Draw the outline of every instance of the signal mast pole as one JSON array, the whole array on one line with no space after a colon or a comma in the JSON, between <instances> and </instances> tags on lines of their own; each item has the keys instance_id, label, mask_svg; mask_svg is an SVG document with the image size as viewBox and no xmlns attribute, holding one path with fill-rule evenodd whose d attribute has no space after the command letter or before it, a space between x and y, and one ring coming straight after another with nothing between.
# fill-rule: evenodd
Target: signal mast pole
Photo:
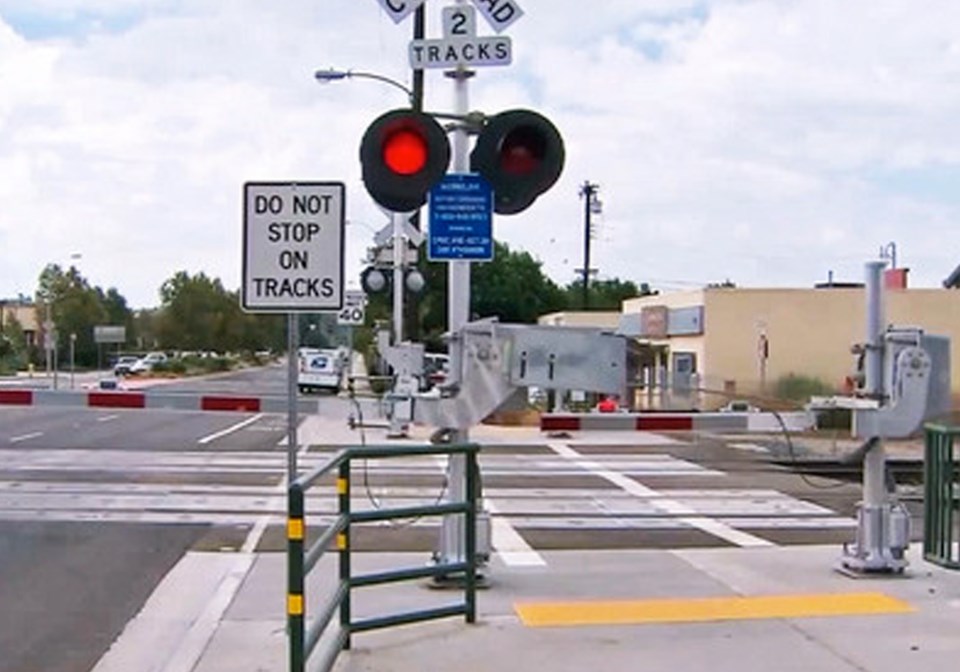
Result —
<instances>
[{"instance_id":1,"label":"signal mast pole","mask_svg":"<svg viewBox=\"0 0 960 672\"><path fill-rule=\"evenodd\" d=\"M471 293L471 261L450 260L448 270L448 331L454 337L469 320ZM438 561L442 563L451 563L464 560L466 556L464 520L462 516L445 516L443 520ZM449 455L447 468L448 500L453 501L463 501L466 496L465 490L466 460L465 455ZM458 123L452 134L452 160L451 173L464 174L469 172L469 134L465 123ZM454 114L465 116L469 113L469 79L476 74L462 65L444 74L455 81L455 103ZM459 385L462 366L457 346L449 348L451 383ZM467 428L455 431L450 439L452 443L465 443L470 439ZM457 0L457 6L465 5L467 0Z\"/></svg>"}]
</instances>

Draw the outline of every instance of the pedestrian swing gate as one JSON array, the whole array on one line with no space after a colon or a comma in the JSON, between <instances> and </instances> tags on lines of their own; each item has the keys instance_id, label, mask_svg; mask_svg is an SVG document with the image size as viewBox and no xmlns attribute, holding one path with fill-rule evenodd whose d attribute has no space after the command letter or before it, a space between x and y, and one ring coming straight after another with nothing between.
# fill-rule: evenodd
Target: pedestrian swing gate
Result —
<instances>
[{"instance_id":1,"label":"pedestrian swing gate","mask_svg":"<svg viewBox=\"0 0 960 672\"><path fill-rule=\"evenodd\" d=\"M468 624L476 621L476 507L478 496L477 460L478 444L458 445L344 447L315 470L298 478L288 487L288 589L287 604L290 672L303 672L308 660L339 609L339 628L323 655L321 665L311 668L329 672L341 650L350 649L352 633L453 616L463 615ZM352 460L432 455L465 455L465 501L419 506L352 511L350 501L350 474ZM448 514L465 515L464 561L359 575L352 575L350 537L352 524ZM450 605L353 621L351 613L351 589L422 578L463 576L464 602ZM307 544L307 522L305 516L305 493L325 475L337 470L338 518L311 544ZM339 578L335 592L326 603L317 605L317 614L308 620L305 586L306 577L333 543L339 555Z\"/></svg>"},{"instance_id":2,"label":"pedestrian swing gate","mask_svg":"<svg viewBox=\"0 0 960 672\"><path fill-rule=\"evenodd\" d=\"M954 438L960 435L960 427L948 427L937 425L925 425L924 497L924 558L933 563L953 569L960 569L960 528L960 482L958 478Z\"/></svg>"}]
</instances>

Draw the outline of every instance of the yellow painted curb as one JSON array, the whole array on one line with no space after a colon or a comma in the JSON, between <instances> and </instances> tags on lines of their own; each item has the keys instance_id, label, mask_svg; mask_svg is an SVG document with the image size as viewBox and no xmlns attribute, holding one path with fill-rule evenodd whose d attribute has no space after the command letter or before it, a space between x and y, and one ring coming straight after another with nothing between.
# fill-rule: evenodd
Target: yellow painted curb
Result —
<instances>
[{"instance_id":1,"label":"yellow painted curb","mask_svg":"<svg viewBox=\"0 0 960 672\"><path fill-rule=\"evenodd\" d=\"M915 611L909 604L881 593L839 593L833 594L789 595L746 597L604 601L518 603L513 607L523 623L529 627L671 623L734 620L907 613Z\"/></svg>"}]
</instances>

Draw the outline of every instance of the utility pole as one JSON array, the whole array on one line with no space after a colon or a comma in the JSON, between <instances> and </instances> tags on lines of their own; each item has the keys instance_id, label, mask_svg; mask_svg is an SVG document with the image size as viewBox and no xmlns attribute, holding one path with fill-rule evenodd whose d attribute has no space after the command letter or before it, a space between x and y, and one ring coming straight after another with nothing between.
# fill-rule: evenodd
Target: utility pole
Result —
<instances>
[{"instance_id":1,"label":"utility pole","mask_svg":"<svg viewBox=\"0 0 960 672\"><path fill-rule=\"evenodd\" d=\"M582 308L585 310L589 308L589 280L591 272L590 262L592 230L591 221L591 215L595 209L598 213L600 209L600 202L597 196L599 185L585 181L580 190L580 196L584 201L584 263L582 271Z\"/></svg>"}]
</instances>

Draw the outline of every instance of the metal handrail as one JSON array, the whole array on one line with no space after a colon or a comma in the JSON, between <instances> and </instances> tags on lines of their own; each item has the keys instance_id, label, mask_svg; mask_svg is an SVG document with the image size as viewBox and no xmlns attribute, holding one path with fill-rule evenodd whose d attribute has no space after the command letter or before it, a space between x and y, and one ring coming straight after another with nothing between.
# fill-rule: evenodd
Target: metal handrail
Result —
<instances>
[{"instance_id":1,"label":"metal handrail","mask_svg":"<svg viewBox=\"0 0 960 672\"><path fill-rule=\"evenodd\" d=\"M935 424L926 424L925 429L924 481L924 522L923 551L925 560L952 569L960 569L960 553L957 546L958 536L958 509L960 505L958 494L958 479L954 437L960 436L960 427Z\"/></svg>"},{"instance_id":2,"label":"metal handrail","mask_svg":"<svg viewBox=\"0 0 960 672\"><path fill-rule=\"evenodd\" d=\"M339 630L320 657L319 669L328 672L335 663L340 651L350 649L352 633L448 617L463 615L467 623L474 623L476 618L476 506L479 495L476 462L479 446L475 444L456 445L384 446L343 447L315 469L297 478L288 488L288 610L289 663L291 672L304 672L308 660L339 611ZM431 516L461 514L465 516L465 561L378 572L356 576L351 573L350 533L352 524L418 516ZM466 495L463 501L355 512L351 511L350 492L350 470L353 459L377 459L414 456L463 454L467 462L465 474ZM356 620L351 616L351 592L355 588L426 578L442 578L462 574L464 578L464 599L462 603ZM305 493L322 478L335 470L338 474L336 486L339 515L311 545L306 543ZM320 603L308 630L305 587L306 576L334 544L339 556L337 589L325 603Z\"/></svg>"}]
</instances>

